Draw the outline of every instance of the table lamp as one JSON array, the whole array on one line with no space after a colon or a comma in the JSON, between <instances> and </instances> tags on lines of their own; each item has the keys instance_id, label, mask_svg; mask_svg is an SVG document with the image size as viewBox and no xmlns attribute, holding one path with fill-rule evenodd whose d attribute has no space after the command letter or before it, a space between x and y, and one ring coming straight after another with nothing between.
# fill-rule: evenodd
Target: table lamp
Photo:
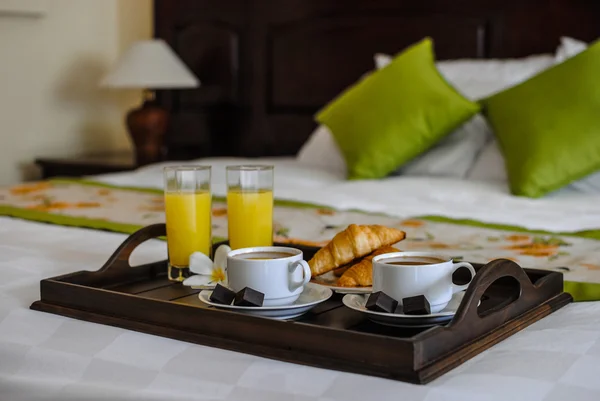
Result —
<instances>
[{"instance_id":1,"label":"table lamp","mask_svg":"<svg viewBox=\"0 0 600 401\"><path fill-rule=\"evenodd\" d=\"M169 46L166 42L160 39L136 41L122 57L114 68L100 83L101 87L128 89L144 88L144 102L140 107L132 110L126 115L126 124L134 146L137 165L144 165L160 160L163 139L168 125L169 116L167 111L155 103L155 90L166 89L195 88L199 86L200 82Z\"/></svg>"}]
</instances>

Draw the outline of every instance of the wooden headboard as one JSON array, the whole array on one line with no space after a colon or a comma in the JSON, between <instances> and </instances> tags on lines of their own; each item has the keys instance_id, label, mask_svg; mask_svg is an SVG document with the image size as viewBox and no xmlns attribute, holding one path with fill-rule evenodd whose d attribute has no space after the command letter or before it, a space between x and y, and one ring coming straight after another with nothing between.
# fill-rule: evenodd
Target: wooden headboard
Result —
<instances>
[{"instance_id":1,"label":"wooden headboard","mask_svg":"<svg viewBox=\"0 0 600 401\"><path fill-rule=\"evenodd\" d=\"M437 59L521 57L534 54L555 52L561 35L590 41L600 37L600 1L594 0L190 0L155 0L155 36L165 39L202 81L202 87L192 90L160 91L157 100L171 111L171 122L165 143L169 160L211 156L261 156L294 155L316 127L312 117L318 109L366 72L374 68L373 55L377 52L394 54L425 36L433 37Z\"/></svg>"}]
</instances>

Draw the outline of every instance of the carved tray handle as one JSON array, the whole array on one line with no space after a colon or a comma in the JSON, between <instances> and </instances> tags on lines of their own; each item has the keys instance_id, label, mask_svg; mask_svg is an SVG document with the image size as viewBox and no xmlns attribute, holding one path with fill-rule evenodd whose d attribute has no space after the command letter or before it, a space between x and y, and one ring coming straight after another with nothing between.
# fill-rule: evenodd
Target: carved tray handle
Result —
<instances>
[{"instance_id":1,"label":"carved tray handle","mask_svg":"<svg viewBox=\"0 0 600 401\"><path fill-rule=\"evenodd\" d=\"M144 227L133 233L118 247L98 272L105 272L109 270L130 269L132 268L129 262L130 257L135 248L147 240L160 237L166 235L166 224L162 223L158 223Z\"/></svg>"},{"instance_id":2,"label":"carved tray handle","mask_svg":"<svg viewBox=\"0 0 600 401\"><path fill-rule=\"evenodd\" d=\"M455 315L448 329L459 329L467 325L474 331L485 330L486 325L497 326L507 320L531 309L537 304L544 293L561 292L562 288L562 275L548 275L537 281L534 285L524 270L515 262L505 259L498 259L487 264L480 269L471 282ZM503 277L510 277L516 280L520 287L517 296L502 303L480 316L478 312L478 306L486 290L495 282Z\"/></svg>"}]
</instances>

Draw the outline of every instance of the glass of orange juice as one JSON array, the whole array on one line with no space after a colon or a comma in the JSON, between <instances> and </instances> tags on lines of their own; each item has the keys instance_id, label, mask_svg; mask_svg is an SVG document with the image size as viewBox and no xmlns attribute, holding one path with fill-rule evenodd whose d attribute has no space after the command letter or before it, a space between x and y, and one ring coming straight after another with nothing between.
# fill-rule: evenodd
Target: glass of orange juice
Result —
<instances>
[{"instance_id":1,"label":"glass of orange juice","mask_svg":"<svg viewBox=\"0 0 600 401\"><path fill-rule=\"evenodd\" d=\"M273 245L273 190L274 170L273 166L255 165L244 165L240 166L226 166L227 188L228 229L229 245L233 249L249 247L268 246Z\"/></svg>"},{"instance_id":2,"label":"glass of orange juice","mask_svg":"<svg viewBox=\"0 0 600 401\"><path fill-rule=\"evenodd\" d=\"M195 252L201 252L210 257L212 248L211 229L211 166L170 166L164 168L164 190L168 256L169 260L168 267L168 279L174 281L181 281L190 276L189 263L190 255Z\"/></svg>"}]
</instances>

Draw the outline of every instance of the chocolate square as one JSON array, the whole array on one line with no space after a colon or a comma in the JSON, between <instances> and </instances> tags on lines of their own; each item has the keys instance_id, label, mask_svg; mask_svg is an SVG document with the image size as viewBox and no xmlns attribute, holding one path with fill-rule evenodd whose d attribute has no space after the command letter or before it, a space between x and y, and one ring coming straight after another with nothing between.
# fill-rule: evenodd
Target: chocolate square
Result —
<instances>
[{"instance_id":1,"label":"chocolate square","mask_svg":"<svg viewBox=\"0 0 600 401\"><path fill-rule=\"evenodd\" d=\"M264 294L249 287L246 287L241 290L235 295L234 304L236 306L262 307L264 299Z\"/></svg>"},{"instance_id":2,"label":"chocolate square","mask_svg":"<svg viewBox=\"0 0 600 401\"><path fill-rule=\"evenodd\" d=\"M427 315L431 313L430 305L427 299L424 295L417 295L419 296L408 297L402 299L403 313L407 315Z\"/></svg>"},{"instance_id":3,"label":"chocolate square","mask_svg":"<svg viewBox=\"0 0 600 401\"><path fill-rule=\"evenodd\" d=\"M228 288L220 284L216 284L216 285L209 298L210 301L221 304L230 305L234 299L236 295L236 293Z\"/></svg>"},{"instance_id":4,"label":"chocolate square","mask_svg":"<svg viewBox=\"0 0 600 401\"><path fill-rule=\"evenodd\" d=\"M365 305L366 309L374 311L390 313L394 313L399 302L397 301L383 292L379 291L370 295Z\"/></svg>"}]
</instances>

